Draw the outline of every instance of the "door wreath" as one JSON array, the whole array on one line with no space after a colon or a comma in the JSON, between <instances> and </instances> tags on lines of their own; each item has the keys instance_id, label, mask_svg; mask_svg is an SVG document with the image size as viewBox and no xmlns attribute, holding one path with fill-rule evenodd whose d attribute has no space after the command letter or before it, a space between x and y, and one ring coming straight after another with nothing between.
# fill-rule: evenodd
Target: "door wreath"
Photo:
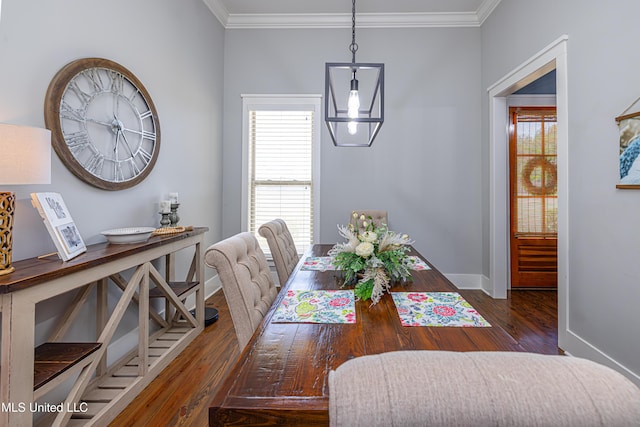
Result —
<instances>
[{"instance_id":1,"label":"door wreath","mask_svg":"<svg viewBox=\"0 0 640 427\"><path fill-rule=\"evenodd\" d=\"M522 171L522 181L525 188L530 194L537 195L546 195L555 193L557 184L557 165L543 157L536 157L529 160L525 165ZM531 174L539 166L545 175L544 186L535 185L532 181Z\"/></svg>"}]
</instances>

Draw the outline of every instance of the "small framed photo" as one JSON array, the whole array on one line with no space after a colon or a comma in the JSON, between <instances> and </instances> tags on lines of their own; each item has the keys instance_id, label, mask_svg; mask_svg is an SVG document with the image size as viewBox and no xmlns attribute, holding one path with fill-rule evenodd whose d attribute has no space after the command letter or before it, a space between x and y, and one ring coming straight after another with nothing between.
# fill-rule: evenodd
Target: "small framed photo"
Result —
<instances>
[{"instance_id":1,"label":"small framed photo","mask_svg":"<svg viewBox=\"0 0 640 427\"><path fill-rule=\"evenodd\" d=\"M58 193L32 193L31 196L33 205L39 212L62 260L67 261L86 251L86 247L82 238L60 194Z\"/></svg>"}]
</instances>

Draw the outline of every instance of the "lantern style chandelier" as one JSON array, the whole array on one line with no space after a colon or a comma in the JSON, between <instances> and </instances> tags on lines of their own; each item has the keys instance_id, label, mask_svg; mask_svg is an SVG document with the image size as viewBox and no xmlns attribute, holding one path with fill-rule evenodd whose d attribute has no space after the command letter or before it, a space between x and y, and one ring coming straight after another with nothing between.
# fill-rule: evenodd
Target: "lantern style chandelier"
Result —
<instances>
[{"instance_id":1,"label":"lantern style chandelier","mask_svg":"<svg viewBox=\"0 0 640 427\"><path fill-rule=\"evenodd\" d=\"M384 63L356 63L356 53L358 46L355 40L355 0L352 0L352 40L349 49L352 54L352 61L348 63L325 63L325 120L335 146L356 147L370 147L377 135L384 120Z\"/></svg>"}]
</instances>

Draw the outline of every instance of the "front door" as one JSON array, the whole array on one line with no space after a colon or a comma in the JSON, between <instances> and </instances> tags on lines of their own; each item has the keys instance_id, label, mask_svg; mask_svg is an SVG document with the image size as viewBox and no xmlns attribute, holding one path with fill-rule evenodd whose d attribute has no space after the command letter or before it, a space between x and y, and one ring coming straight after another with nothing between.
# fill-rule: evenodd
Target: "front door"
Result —
<instances>
[{"instance_id":1,"label":"front door","mask_svg":"<svg viewBox=\"0 0 640 427\"><path fill-rule=\"evenodd\" d=\"M510 112L510 195L511 217L510 245L511 249L511 288L557 288L557 152L556 135L557 123L555 107L511 107Z\"/></svg>"}]
</instances>

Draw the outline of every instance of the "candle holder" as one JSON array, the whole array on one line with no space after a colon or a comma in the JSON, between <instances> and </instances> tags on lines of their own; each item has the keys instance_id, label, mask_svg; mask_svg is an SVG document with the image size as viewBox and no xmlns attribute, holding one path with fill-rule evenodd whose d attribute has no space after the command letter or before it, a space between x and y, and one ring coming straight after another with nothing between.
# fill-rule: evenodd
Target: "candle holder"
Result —
<instances>
[{"instance_id":1,"label":"candle holder","mask_svg":"<svg viewBox=\"0 0 640 427\"><path fill-rule=\"evenodd\" d=\"M170 223L171 227L177 226L178 223L180 219L177 213L178 208L180 204L178 203L172 203L171 206L171 211L169 215Z\"/></svg>"},{"instance_id":2,"label":"candle holder","mask_svg":"<svg viewBox=\"0 0 640 427\"><path fill-rule=\"evenodd\" d=\"M162 217L160 221L161 227L161 228L165 228L167 227L171 224L170 215L172 213L168 212L159 212L159 213Z\"/></svg>"}]
</instances>

